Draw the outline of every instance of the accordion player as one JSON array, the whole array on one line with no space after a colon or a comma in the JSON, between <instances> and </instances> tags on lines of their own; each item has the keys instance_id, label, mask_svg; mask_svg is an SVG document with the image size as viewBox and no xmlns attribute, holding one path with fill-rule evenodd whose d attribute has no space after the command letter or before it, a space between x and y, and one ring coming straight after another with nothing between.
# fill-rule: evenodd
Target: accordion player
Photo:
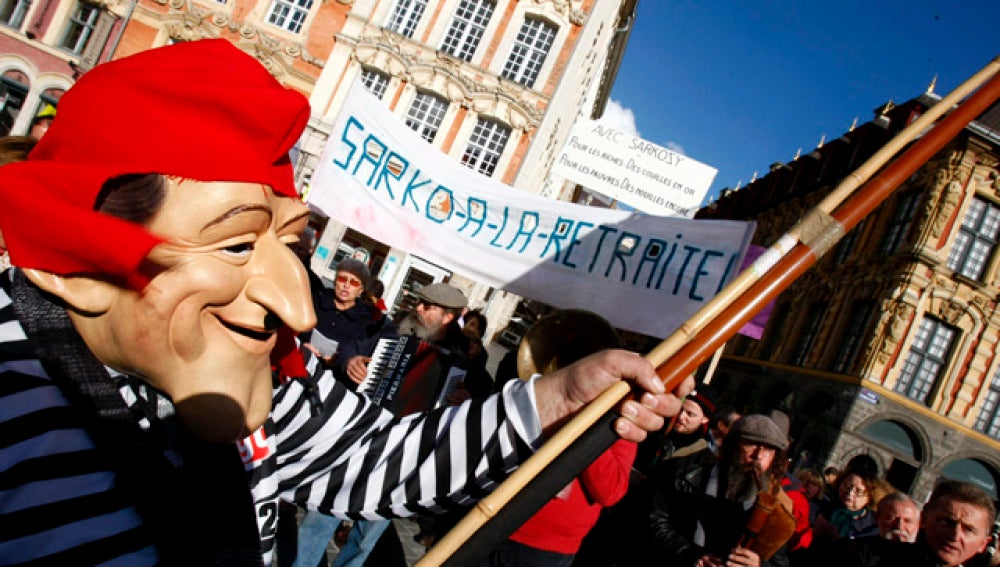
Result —
<instances>
[{"instance_id":1,"label":"accordion player","mask_svg":"<svg viewBox=\"0 0 1000 567\"><path fill-rule=\"evenodd\" d=\"M398 416L434 409L446 403L446 399L464 379L467 373L467 358L443 348L434 343L411 335L380 339L373 353L366 377L357 390Z\"/></svg>"}]
</instances>

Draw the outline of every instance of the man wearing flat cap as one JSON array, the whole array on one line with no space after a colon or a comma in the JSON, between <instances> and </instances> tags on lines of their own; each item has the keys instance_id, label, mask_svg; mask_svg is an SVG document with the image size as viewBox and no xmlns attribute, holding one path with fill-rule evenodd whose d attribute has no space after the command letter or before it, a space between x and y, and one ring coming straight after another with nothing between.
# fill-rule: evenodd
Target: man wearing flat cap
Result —
<instances>
[{"instance_id":1,"label":"man wearing flat cap","mask_svg":"<svg viewBox=\"0 0 1000 567\"><path fill-rule=\"evenodd\" d=\"M488 491L538 444L544 432L621 378L633 380L646 393L625 403L615 428L622 437L638 442L679 408L678 398L665 393L651 366L640 355L609 350L531 382L512 381L500 395L454 408L398 419L340 385L327 371L311 393L297 379L316 367L314 356L300 357L293 337L316 324L305 269L291 249L307 225L309 210L297 197L288 153L311 116L305 96L281 86L259 62L222 39L183 42L99 65L87 73L61 98L57 119L25 161L0 166L0 239L16 267L0 273L0 430L2 434L0 564L193 564L258 565L272 562L278 499L343 517L383 517L433 511ZM462 435L473 415L478 436ZM107 112L109 101L130 112Z\"/></svg>"},{"instance_id":2,"label":"man wearing flat cap","mask_svg":"<svg viewBox=\"0 0 1000 567\"><path fill-rule=\"evenodd\" d=\"M448 326L459 318L463 309L468 306L468 300L460 290L446 283L438 282L421 287L412 293L417 300L415 307L402 318L398 324L400 335L415 335L422 339L437 342L444 340Z\"/></svg>"},{"instance_id":3,"label":"man wearing flat cap","mask_svg":"<svg viewBox=\"0 0 1000 567\"><path fill-rule=\"evenodd\" d=\"M766 566L789 565L783 548L766 560L749 548L738 547L759 492L771 489L771 483L781 481L772 477L772 468L783 461L788 442L786 435L770 418L754 413L735 422L727 435L718 459L709 448L686 457L667 460L652 480L656 486L649 521L653 554L667 564L706 567L727 565Z\"/></svg>"}]
</instances>

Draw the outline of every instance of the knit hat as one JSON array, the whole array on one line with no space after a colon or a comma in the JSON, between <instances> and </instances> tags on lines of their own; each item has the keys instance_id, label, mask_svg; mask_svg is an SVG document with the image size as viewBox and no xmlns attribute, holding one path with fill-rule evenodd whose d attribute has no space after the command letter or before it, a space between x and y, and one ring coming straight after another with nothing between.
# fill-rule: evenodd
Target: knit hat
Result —
<instances>
[{"instance_id":1,"label":"knit hat","mask_svg":"<svg viewBox=\"0 0 1000 567\"><path fill-rule=\"evenodd\" d=\"M788 447L788 437L771 419L764 415L753 414L744 417L735 422L727 435L727 439L731 437L763 444L782 451Z\"/></svg>"},{"instance_id":2,"label":"knit hat","mask_svg":"<svg viewBox=\"0 0 1000 567\"><path fill-rule=\"evenodd\" d=\"M467 307L468 301L464 294L456 288L446 283L438 283L428 284L413 293L419 299L428 303L452 309L461 309Z\"/></svg>"},{"instance_id":3,"label":"knit hat","mask_svg":"<svg viewBox=\"0 0 1000 567\"><path fill-rule=\"evenodd\" d=\"M685 399L693 401L701 407L703 413L706 417L710 416L714 413L716 406L716 397L714 391L706 386L701 386L696 390L691 392Z\"/></svg>"},{"instance_id":4,"label":"knit hat","mask_svg":"<svg viewBox=\"0 0 1000 567\"><path fill-rule=\"evenodd\" d=\"M228 181L258 183L270 186L277 194L296 196L288 153L306 125L310 112L306 97L279 84L259 62L224 39L211 39L174 44L99 65L87 73L59 100L58 118L25 161L0 167L0 184L4 195L0 213L0 228L14 264L59 274L90 273L122 278L138 289L147 283L137 268L161 238L144 230L142 226L92 210L103 183L119 175L156 173L200 181ZM110 107L126 110L108 113Z\"/></svg>"},{"instance_id":5,"label":"knit hat","mask_svg":"<svg viewBox=\"0 0 1000 567\"><path fill-rule=\"evenodd\" d=\"M357 277L361 282L363 288L367 290L370 280L370 271L365 263L355 259L347 258L340 261L336 266L336 272L347 272Z\"/></svg>"}]
</instances>

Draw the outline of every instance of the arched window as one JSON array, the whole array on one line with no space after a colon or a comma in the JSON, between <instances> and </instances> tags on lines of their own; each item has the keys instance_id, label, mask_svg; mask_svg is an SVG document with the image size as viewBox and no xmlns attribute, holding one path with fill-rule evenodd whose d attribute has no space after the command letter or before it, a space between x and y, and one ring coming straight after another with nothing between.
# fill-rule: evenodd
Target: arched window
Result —
<instances>
[{"instance_id":1,"label":"arched window","mask_svg":"<svg viewBox=\"0 0 1000 567\"><path fill-rule=\"evenodd\" d=\"M919 462L922 458L922 448L915 434L908 428L897 422L889 420L880 420L869 425L860 433L869 439L897 453L901 456Z\"/></svg>"},{"instance_id":2,"label":"arched window","mask_svg":"<svg viewBox=\"0 0 1000 567\"><path fill-rule=\"evenodd\" d=\"M941 476L946 478L968 482L978 485L994 498L998 497L997 488L997 473L990 467L981 461L974 459L959 459L949 463L942 468L941 472Z\"/></svg>"},{"instance_id":3,"label":"arched window","mask_svg":"<svg viewBox=\"0 0 1000 567\"><path fill-rule=\"evenodd\" d=\"M23 107L30 88L30 81L22 72L14 70L9 70L0 77L0 135L4 136L9 135Z\"/></svg>"}]
</instances>

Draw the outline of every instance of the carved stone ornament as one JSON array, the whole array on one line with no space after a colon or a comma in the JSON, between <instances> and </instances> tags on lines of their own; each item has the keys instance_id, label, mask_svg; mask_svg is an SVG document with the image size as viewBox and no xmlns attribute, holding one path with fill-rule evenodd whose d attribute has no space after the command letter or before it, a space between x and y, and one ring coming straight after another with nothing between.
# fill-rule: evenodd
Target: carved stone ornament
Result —
<instances>
[{"instance_id":1,"label":"carved stone ornament","mask_svg":"<svg viewBox=\"0 0 1000 567\"><path fill-rule=\"evenodd\" d=\"M358 38L353 55L359 62L408 81L414 76L444 78L445 85L436 89L447 94L448 100L462 100L461 105L474 108L477 112L499 117L507 117L506 122L515 128L526 130L536 127L540 123L547 98L516 83L486 74L482 69L450 57L446 57L400 35L373 26L366 29Z\"/></svg>"},{"instance_id":2,"label":"carved stone ornament","mask_svg":"<svg viewBox=\"0 0 1000 567\"><path fill-rule=\"evenodd\" d=\"M581 8L582 2L579 0L574 1L570 0L533 0L535 5L543 5L548 4L551 10L574 25L581 26L586 22L588 14Z\"/></svg>"},{"instance_id":3,"label":"carved stone ornament","mask_svg":"<svg viewBox=\"0 0 1000 567\"><path fill-rule=\"evenodd\" d=\"M891 354L903 336L904 332L910 321L915 310L913 306L902 302L896 302L890 310L886 310L888 315L884 331L885 339L883 344L882 351L887 354Z\"/></svg>"},{"instance_id":4,"label":"carved stone ornament","mask_svg":"<svg viewBox=\"0 0 1000 567\"><path fill-rule=\"evenodd\" d=\"M961 199L963 191L961 185L957 180L953 180L946 188L939 211L932 224L932 235L936 238L941 236L944 227L951 218Z\"/></svg>"},{"instance_id":5,"label":"carved stone ornament","mask_svg":"<svg viewBox=\"0 0 1000 567\"><path fill-rule=\"evenodd\" d=\"M201 28L206 23L220 29L225 29L238 34L245 40L256 40L260 46L258 50L267 53L269 57L276 56L279 52L293 58L299 58L306 62L319 68L324 66L324 61L309 54L303 43L291 42L269 36L254 25L236 20L224 12L209 12L198 6L189 4L186 0L153 0L159 5L168 5L172 9L180 11L183 17L180 21L166 23L164 28L170 38L179 41L188 41L205 38L216 37L210 30ZM273 64L264 62L265 66L274 73ZM101 0L104 1L119 2L122 0Z\"/></svg>"},{"instance_id":6,"label":"carved stone ornament","mask_svg":"<svg viewBox=\"0 0 1000 567\"><path fill-rule=\"evenodd\" d=\"M965 312L966 310L965 306L961 303L955 300L941 303L938 314L944 321L951 325L956 325L958 321Z\"/></svg>"},{"instance_id":7,"label":"carved stone ornament","mask_svg":"<svg viewBox=\"0 0 1000 567\"><path fill-rule=\"evenodd\" d=\"M184 42L209 38L204 29L190 26L187 22L178 22L176 23L168 23L165 27L168 37L175 41Z\"/></svg>"},{"instance_id":8,"label":"carved stone ornament","mask_svg":"<svg viewBox=\"0 0 1000 567\"><path fill-rule=\"evenodd\" d=\"M123 0L82 0L87 4L103 9L110 9L111 7L123 4Z\"/></svg>"}]
</instances>

